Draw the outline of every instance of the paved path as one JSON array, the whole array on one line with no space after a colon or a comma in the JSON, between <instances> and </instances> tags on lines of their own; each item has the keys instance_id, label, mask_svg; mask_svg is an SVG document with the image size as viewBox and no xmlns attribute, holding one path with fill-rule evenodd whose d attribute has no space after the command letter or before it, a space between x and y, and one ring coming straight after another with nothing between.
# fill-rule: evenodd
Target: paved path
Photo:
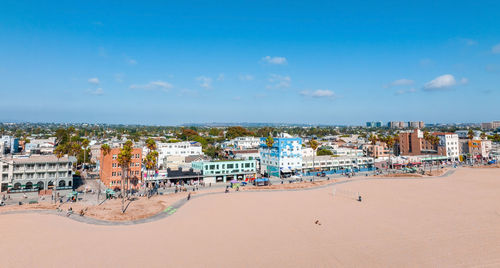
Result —
<instances>
[{"instance_id":1,"label":"paved path","mask_svg":"<svg viewBox=\"0 0 500 268\"><path fill-rule=\"evenodd\" d=\"M103 220L82 216L75 214L69 216L68 218L76 221L89 224L113 226L124 225L133 225L151 222L163 219L172 215L185 204L189 201L185 198L183 198L157 214L148 218L138 220L126 221L111 221ZM447 177L453 174L456 169L450 169L443 175L435 177L369 177L361 176L353 177L349 179L306 188L288 189L268 189L256 190L240 191L243 192L269 192L292 191L303 191L314 190L333 186L357 181L372 180L406 180L410 179L412 180L433 179ZM17 214L32 213L56 215L66 217L66 211L58 212L54 210L19 210L15 211L9 211L0 213L0 215L9 214ZM191 199L195 199L210 195L221 194L227 194L223 192L207 192L205 193L201 193L191 196ZM233 190L230 194L240 193Z\"/></svg>"}]
</instances>

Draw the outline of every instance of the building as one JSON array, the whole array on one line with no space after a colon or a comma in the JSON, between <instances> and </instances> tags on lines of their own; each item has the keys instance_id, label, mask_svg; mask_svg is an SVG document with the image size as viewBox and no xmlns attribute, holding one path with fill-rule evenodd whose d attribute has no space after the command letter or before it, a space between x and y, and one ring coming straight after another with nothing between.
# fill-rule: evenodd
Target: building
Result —
<instances>
[{"instance_id":1,"label":"building","mask_svg":"<svg viewBox=\"0 0 500 268\"><path fill-rule=\"evenodd\" d=\"M59 159L53 155L45 155L41 156L34 156L15 158L0 158L1 192L18 192L29 191L52 190L56 184L58 190L63 190L72 189L73 185L73 177L72 166L76 161L76 157L63 157Z\"/></svg>"},{"instance_id":2,"label":"building","mask_svg":"<svg viewBox=\"0 0 500 268\"><path fill-rule=\"evenodd\" d=\"M421 129L425 127L425 125L423 121L411 121L407 122L399 121L392 121L388 123L388 127L391 128L399 129L408 128L417 129Z\"/></svg>"},{"instance_id":3,"label":"building","mask_svg":"<svg viewBox=\"0 0 500 268\"><path fill-rule=\"evenodd\" d=\"M201 143L189 141L183 141L185 142L167 143L157 143L158 159L159 159L158 164L159 165L164 162L166 157L173 156L183 156L183 157L195 155L203 155ZM143 148L143 154L146 155L148 151L146 147Z\"/></svg>"},{"instance_id":4,"label":"building","mask_svg":"<svg viewBox=\"0 0 500 268\"><path fill-rule=\"evenodd\" d=\"M369 157L378 158L382 158L389 157L391 154L391 149L387 147L386 143L384 142L376 142L378 143L374 145L372 144L367 144L363 145L363 152Z\"/></svg>"},{"instance_id":5,"label":"building","mask_svg":"<svg viewBox=\"0 0 500 268\"><path fill-rule=\"evenodd\" d=\"M381 121L378 121L374 122L366 122L366 127L369 128L378 128L382 127L382 123Z\"/></svg>"},{"instance_id":6,"label":"building","mask_svg":"<svg viewBox=\"0 0 500 268\"><path fill-rule=\"evenodd\" d=\"M362 149L358 149L345 147L339 147L331 150L334 156L363 156L364 154Z\"/></svg>"},{"instance_id":7,"label":"building","mask_svg":"<svg viewBox=\"0 0 500 268\"><path fill-rule=\"evenodd\" d=\"M468 150L467 154L468 154L472 157L479 158L483 157L484 158L488 158L492 149L492 141L488 140L474 139L472 140L468 140L467 145L468 143Z\"/></svg>"},{"instance_id":8,"label":"building","mask_svg":"<svg viewBox=\"0 0 500 268\"><path fill-rule=\"evenodd\" d=\"M493 130L499 128L500 128L500 121L491 121L493 122L481 123L481 129L486 130Z\"/></svg>"},{"instance_id":9,"label":"building","mask_svg":"<svg viewBox=\"0 0 500 268\"><path fill-rule=\"evenodd\" d=\"M372 169L374 164L374 159L370 157L336 157L325 155L326 156L306 157L303 158L302 168L302 172L306 175L310 175L311 172L323 172L331 174L333 173L337 173L348 170L367 171Z\"/></svg>"},{"instance_id":10,"label":"building","mask_svg":"<svg viewBox=\"0 0 500 268\"><path fill-rule=\"evenodd\" d=\"M302 139L300 138L292 137L285 133L281 133L278 137L274 138L274 145L270 148L265 144L266 138L261 138L261 144L259 149L261 162L261 174L267 173L270 176L281 177L284 173L292 174L301 170L302 168Z\"/></svg>"},{"instance_id":11,"label":"building","mask_svg":"<svg viewBox=\"0 0 500 268\"><path fill-rule=\"evenodd\" d=\"M439 138L438 144L434 144L424 139L424 132L419 129L415 129L412 131L399 132L399 153L406 156L427 155L438 155L447 157L450 160L458 160L459 156L459 142L458 135L454 133L431 133L429 134Z\"/></svg>"},{"instance_id":12,"label":"building","mask_svg":"<svg viewBox=\"0 0 500 268\"><path fill-rule=\"evenodd\" d=\"M436 136L440 139L438 147L444 147L444 151L445 153L443 155L448 157L451 160L455 160L455 161L459 160L459 154L460 156L459 147L459 139L457 134L453 133L443 133L437 132L439 133L432 133L432 135Z\"/></svg>"},{"instance_id":13,"label":"building","mask_svg":"<svg viewBox=\"0 0 500 268\"><path fill-rule=\"evenodd\" d=\"M225 182L233 180L241 180L252 179L256 178L257 172L257 164L256 160L233 160L231 161L206 161L192 162L192 167L195 172L197 171L200 172L204 182L207 183Z\"/></svg>"},{"instance_id":14,"label":"building","mask_svg":"<svg viewBox=\"0 0 500 268\"><path fill-rule=\"evenodd\" d=\"M260 138L254 137L249 137L238 137L231 140L230 139L230 144L232 144L234 149L235 148L241 150L254 149L258 149L260 145Z\"/></svg>"},{"instance_id":15,"label":"building","mask_svg":"<svg viewBox=\"0 0 500 268\"><path fill-rule=\"evenodd\" d=\"M122 175L122 168L119 164L118 160L118 156L120 152L120 148L112 148L109 153L104 157L101 151L100 159L103 159L100 162L101 176L103 177L100 178L104 185L112 189L121 189ZM142 173L141 175L142 165L142 148L132 148L132 157L129 169L128 177L131 184L129 187L132 188L139 188L139 184L143 182L141 181ZM126 184L127 180L123 183Z\"/></svg>"},{"instance_id":16,"label":"building","mask_svg":"<svg viewBox=\"0 0 500 268\"><path fill-rule=\"evenodd\" d=\"M303 147L302 150L302 157L312 157L315 153L313 149L309 147Z\"/></svg>"}]
</instances>

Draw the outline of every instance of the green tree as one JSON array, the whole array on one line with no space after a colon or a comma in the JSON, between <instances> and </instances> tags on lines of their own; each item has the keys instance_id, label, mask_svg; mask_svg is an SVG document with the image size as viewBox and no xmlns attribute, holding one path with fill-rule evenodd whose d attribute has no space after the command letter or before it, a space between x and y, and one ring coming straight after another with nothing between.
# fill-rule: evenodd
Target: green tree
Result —
<instances>
[{"instance_id":1,"label":"green tree","mask_svg":"<svg viewBox=\"0 0 500 268\"><path fill-rule=\"evenodd\" d=\"M101 187L101 183L103 180L103 165L105 156L110 153L111 149L109 145L107 144L102 144L100 148L101 152L100 163L100 169L99 167L100 174L100 178L101 182L98 183L99 188L98 190L97 199L98 204L101 190L100 185Z\"/></svg>"},{"instance_id":2,"label":"green tree","mask_svg":"<svg viewBox=\"0 0 500 268\"><path fill-rule=\"evenodd\" d=\"M470 140L472 140L474 136L474 132L471 128L470 130L469 128L468 133L467 135Z\"/></svg>"},{"instance_id":3,"label":"green tree","mask_svg":"<svg viewBox=\"0 0 500 268\"><path fill-rule=\"evenodd\" d=\"M313 169L315 169L315 157L317 153L317 149L319 146L319 144L317 140L313 139L312 138L309 142L309 146L310 146L312 150L313 148Z\"/></svg>"},{"instance_id":4,"label":"green tree","mask_svg":"<svg viewBox=\"0 0 500 268\"><path fill-rule=\"evenodd\" d=\"M318 156L327 155L333 155L332 151L329 150L325 148L322 148L318 150L317 153Z\"/></svg>"},{"instance_id":5,"label":"green tree","mask_svg":"<svg viewBox=\"0 0 500 268\"><path fill-rule=\"evenodd\" d=\"M125 205L124 207L125 199L125 179L127 179L127 188L128 186L129 172L132 155L133 143L131 140L127 140L120 150L120 151L117 158L119 165L122 169L121 184L122 206L122 213L126 212L125 211Z\"/></svg>"}]
</instances>

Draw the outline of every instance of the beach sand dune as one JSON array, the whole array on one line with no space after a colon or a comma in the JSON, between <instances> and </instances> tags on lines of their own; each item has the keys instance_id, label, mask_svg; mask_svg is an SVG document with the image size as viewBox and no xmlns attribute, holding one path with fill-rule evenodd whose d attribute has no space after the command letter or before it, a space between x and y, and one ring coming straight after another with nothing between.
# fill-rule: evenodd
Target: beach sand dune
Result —
<instances>
[{"instance_id":1,"label":"beach sand dune","mask_svg":"<svg viewBox=\"0 0 500 268\"><path fill-rule=\"evenodd\" d=\"M169 217L155 222L129 226L99 226L81 223L63 217L39 214L0 215L0 267L139 267L397 267L500 267L500 169L459 169L452 176L433 179L387 179L375 178L306 191L246 192L212 195L193 199ZM349 194L358 192L362 195L362 202L356 201L354 196ZM334 186L338 194L332 195Z\"/></svg>"}]
</instances>

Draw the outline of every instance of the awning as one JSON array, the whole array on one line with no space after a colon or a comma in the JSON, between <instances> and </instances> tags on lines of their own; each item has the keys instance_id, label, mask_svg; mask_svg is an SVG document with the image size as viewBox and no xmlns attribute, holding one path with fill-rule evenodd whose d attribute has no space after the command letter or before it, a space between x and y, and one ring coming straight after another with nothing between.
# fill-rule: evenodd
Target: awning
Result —
<instances>
[{"instance_id":1,"label":"awning","mask_svg":"<svg viewBox=\"0 0 500 268\"><path fill-rule=\"evenodd\" d=\"M280 170L282 173L291 173L292 171L287 167L285 167Z\"/></svg>"}]
</instances>

